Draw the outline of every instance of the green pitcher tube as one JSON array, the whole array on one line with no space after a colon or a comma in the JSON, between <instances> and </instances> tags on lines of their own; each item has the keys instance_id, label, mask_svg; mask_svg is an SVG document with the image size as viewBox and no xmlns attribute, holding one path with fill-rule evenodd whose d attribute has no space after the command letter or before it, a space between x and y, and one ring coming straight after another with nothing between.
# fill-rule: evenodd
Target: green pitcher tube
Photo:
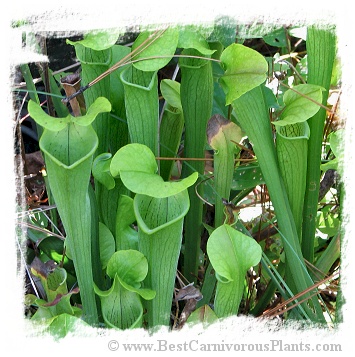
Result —
<instances>
[{"instance_id":1,"label":"green pitcher tube","mask_svg":"<svg viewBox=\"0 0 355 357\"><path fill-rule=\"evenodd\" d=\"M148 146L157 157L158 155L158 136L159 114L158 81L156 72L144 72L139 70L132 66L130 66L121 72L120 77L124 87L125 104L126 110L126 115L130 138L132 143L139 143Z\"/></svg>"},{"instance_id":2,"label":"green pitcher tube","mask_svg":"<svg viewBox=\"0 0 355 357\"><path fill-rule=\"evenodd\" d=\"M189 208L189 199L187 189L177 194L164 198L155 198L141 194L137 194L134 199L134 208L138 226L138 243L139 249L148 260L148 274L144 282L145 287L156 291L156 297L150 301L146 301L147 317L149 327L155 327L163 325L168 326L170 321L170 314L173 295L176 272L181 246L183 225L184 218Z\"/></svg>"}]
</instances>

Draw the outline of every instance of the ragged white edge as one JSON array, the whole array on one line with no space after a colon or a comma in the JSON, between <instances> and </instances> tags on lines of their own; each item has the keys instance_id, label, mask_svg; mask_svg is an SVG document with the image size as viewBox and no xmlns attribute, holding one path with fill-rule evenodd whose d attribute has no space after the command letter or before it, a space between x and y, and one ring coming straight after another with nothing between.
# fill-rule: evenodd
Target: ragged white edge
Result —
<instances>
[{"instance_id":1,"label":"ragged white edge","mask_svg":"<svg viewBox=\"0 0 355 357\"><path fill-rule=\"evenodd\" d=\"M352 70L352 61L353 53L349 52L353 50L353 46L349 46L349 41L346 22L351 20L349 16L344 14L343 22L339 22L338 29L338 44L339 52L338 54L342 64L342 91L339 106L339 118L346 121L344 147L344 161L345 165L342 166L342 179L345 191L343 194L344 199L342 211L343 217L343 224L342 244L341 248L342 252L341 278L342 290L346 301L342 310L344 325L342 328L345 335L349 336L345 331L354 327L354 304L350 303L353 292L353 282L351 279L354 273L354 261L353 257L355 244L354 239L354 228L353 224L355 215L354 204L355 200L354 183L354 167L355 163L354 146L355 127L354 120L354 74Z\"/></svg>"},{"instance_id":2,"label":"ragged white edge","mask_svg":"<svg viewBox=\"0 0 355 357\"><path fill-rule=\"evenodd\" d=\"M17 29L12 30L12 34L11 39L9 53L10 57L12 60L12 66L16 66L22 64L33 62L48 62L48 57L44 55L40 54L36 48L36 45L34 41L27 40L26 43L23 43L23 35L31 33L31 29L27 28ZM28 39L31 36L27 36Z\"/></svg>"}]
</instances>

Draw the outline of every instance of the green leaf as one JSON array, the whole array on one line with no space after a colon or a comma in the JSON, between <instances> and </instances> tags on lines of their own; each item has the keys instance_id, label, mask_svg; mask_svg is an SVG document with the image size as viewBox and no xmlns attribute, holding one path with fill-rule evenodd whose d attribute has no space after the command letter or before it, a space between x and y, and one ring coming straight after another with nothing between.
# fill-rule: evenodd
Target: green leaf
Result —
<instances>
[{"instance_id":1,"label":"green leaf","mask_svg":"<svg viewBox=\"0 0 355 357\"><path fill-rule=\"evenodd\" d=\"M317 113L320 107L317 103L322 103L322 91L325 90L321 87L316 85L306 84L301 84L294 87L288 90L284 93L283 100L285 104L285 107L282 113L279 121L273 122L274 125L285 126L283 125L293 124L306 121L311 117Z\"/></svg>"},{"instance_id":2,"label":"green leaf","mask_svg":"<svg viewBox=\"0 0 355 357\"><path fill-rule=\"evenodd\" d=\"M180 83L169 79L161 80L160 88L161 92L167 103L162 116L160 124L160 157L174 157L178 154L178 150L180 145L184 126L184 120L180 94ZM160 163L160 174L165 180L169 180L175 164L175 161L163 160Z\"/></svg>"},{"instance_id":3,"label":"green leaf","mask_svg":"<svg viewBox=\"0 0 355 357\"><path fill-rule=\"evenodd\" d=\"M133 199L130 197L125 195L121 195L118 202L116 221L116 250L138 249L138 234L136 230L131 227L131 226L136 220L134 212L133 203Z\"/></svg>"},{"instance_id":4,"label":"green leaf","mask_svg":"<svg viewBox=\"0 0 355 357\"><path fill-rule=\"evenodd\" d=\"M111 232L107 227L106 225L101 222L99 222L99 235L100 253L100 257L102 268L103 269L105 269L108 263L108 262L114 253L115 251L115 241L114 237Z\"/></svg>"},{"instance_id":5,"label":"green leaf","mask_svg":"<svg viewBox=\"0 0 355 357\"><path fill-rule=\"evenodd\" d=\"M113 189L115 186L115 181L110 172L110 166L112 154L110 153L105 153L98 155L93 162L92 173L95 179L102 184L109 190Z\"/></svg>"},{"instance_id":6,"label":"green leaf","mask_svg":"<svg viewBox=\"0 0 355 357\"><path fill-rule=\"evenodd\" d=\"M320 165L321 170L326 171L330 169L339 170L339 163L343 164L344 154L343 152L344 148L344 138L345 132L344 134L344 129L340 129L338 130L330 133L327 138L329 142L330 147L335 157L334 159L330 160L330 161Z\"/></svg>"},{"instance_id":7,"label":"green leaf","mask_svg":"<svg viewBox=\"0 0 355 357\"><path fill-rule=\"evenodd\" d=\"M343 153L344 146L345 140L345 131L344 129L340 129L336 131L329 134L328 139L330 146L332 151L336 157L340 157Z\"/></svg>"},{"instance_id":8,"label":"green leaf","mask_svg":"<svg viewBox=\"0 0 355 357\"><path fill-rule=\"evenodd\" d=\"M70 115L64 118L55 118L51 116L44 112L40 105L35 102L31 99L30 100L28 104L28 111L30 115L36 122L36 123L49 130L54 131L60 131L64 129L70 121L72 116Z\"/></svg>"},{"instance_id":9,"label":"green leaf","mask_svg":"<svg viewBox=\"0 0 355 357\"><path fill-rule=\"evenodd\" d=\"M180 192L193 185L196 181L198 177L198 173L194 173L180 181L165 182L157 173L157 164L153 153L147 146L140 144L128 144L119 150L113 157L110 168L113 176L115 177L119 175L122 181L127 188L133 192L147 195L152 197L161 198L171 196Z\"/></svg>"},{"instance_id":10,"label":"green leaf","mask_svg":"<svg viewBox=\"0 0 355 357\"><path fill-rule=\"evenodd\" d=\"M113 46L117 41L120 35L122 35L125 33L121 30L116 28L108 31L93 31L85 35L83 40L74 41L66 40L67 44L74 45L80 44L85 47L89 48L93 50L100 51L107 49Z\"/></svg>"},{"instance_id":11,"label":"green leaf","mask_svg":"<svg viewBox=\"0 0 355 357\"><path fill-rule=\"evenodd\" d=\"M161 36L157 37L152 37L152 40L148 41L149 45L142 45L145 47L139 49L139 54L132 57L134 61L147 58L152 57L152 59L135 62L132 64L138 69L145 71L150 71L154 72L162 68L168 64L172 58L175 52L179 37L179 33L176 29L172 28L167 28ZM150 37L153 33L146 31L141 33L134 42L132 46L132 51L133 51ZM160 56L169 56L166 58L157 58Z\"/></svg>"},{"instance_id":12,"label":"green leaf","mask_svg":"<svg viewBox=\"0 0 355 357\"><path fill-rule=\"evenodd\" d=\"M228 105L248 91L256 87L266 80L268 67L267 62L263 56L256 51L240 44L232 44L225 49L222 54L220 59L225 70L225 74L220 79L221 85L226 94L226 105Z\"/></svg>"},{"instance_id":13,"label":"green leaf","mask_svg":"<svg viewBox=\"0 0 355 357\"><path fill-rule=\"evenodd\" d=\"M283 245L289 266L294 274L288 276L290 280L290 284L294 284L297 292L305 291L313 282L308 273L303 260L298 258L302 255L296 228L283 182L281 176L277 159L274 140L270 120L269 109L266 103L264 94L262 88L264 86L259 86L248 92L233 102L233 106L238 118L238 122L247 134L249 139L253 144L253 148L256 155L266 184L277 216L278 224L281 234ZM301 307L311 315L312 313L305 303ZM319 305L316 299L312 302Z\"/></svg>"},{"instance_id":14,"label":"green leaf","mask_svg":"<svg viewBox=\"0 0 355 357\"><path fill-rule=\"evenodd\" d=\"M114 253L109 260L107 267L107 274L114 280L114 284L109 290L104 292L95 287L96 293L102 297L106 297L115 292L119 294L122 293L122 289L117 286L117 284L123 287L125 291L136 293L143 297L145 299L153 299L155 296L155 291L148 289L141 289L141 283L145 278L148 272L148 263L146 258L141 252L134 250L121 250Z\"/></svg>"},{"instance_id":15,"label":"green leaf","mask_svg":"<svg viewBox=\"0 0 355 357\"><path fill-rule=\"evenodd\" d=\"M40 105L31 100L29 101L28 108L29 113L31 116L38 124L51 131L60 131L64 129L69 123L75 123L81 126L87 126L91 124L95 119L98 114L104 112L109 112L111 109L111 104L107 99L103 97L98 97L95 101L89 108L87 112L84 116L75 117L69 114L66 118L56 118L52 117L43 111Z\"/></svg>"},{"instance_id":16,"label":"green leaf","mask_svg":"<svg viewBox=\"0 0 355 357\"><path fill-rule=\"evenodd\" d=\"M224 282L233 281L236 275L242 274L244 275L249 268L256 265L260 262L262 251L260 246L256 241L228 225L222 225L213 231L207 242L207 252L210 260L215 270L219 277L219 280Z\"/></svg>"},{"instance_id":17,"label":"green leaf","mask_svg":"<svg viewBox=\"0 0 355 357\"><path fill-rule=\"evenodd\" d=\"M107 266L107 274L113 279L116 274L124 281L128 284L134 286L143 281L147 274L148 270L148 265L147 260L141 252L134 250L121 250L114 253L110 259Z\"/></svg>"},{"instance_id":18,"label":"green leaf","mask_svg":"<svg viewBox=\"0 0 355 357\"><path fill-rule=\"evenodd\" d=\"M213 231L207 242L207 252L211 263L216 272L217 286L214 303L216 315L219 317L229 316L237 313L243 295L245 275L249 268L258 264L261 260L262 252L260 245L255 240L232 227L224 224Z\"/></svg>"},{"instance_id":19,"label":"green leaf","mask_svg":"<svg viewBox=\"0 0 355 357\"><path fill-rule=\"evenodd\" d=\"M71 121L81 126L87 126L91 124L96 118L98 114L111 111L111 104L107 98L103 97L99 97L91 104L86 113L86 115L77 117L71 117Z\"/></svg>"},{"instance_id":20,"label":"green leaf","mask_svg":"<svg viewBox=\"0 0 355 357\"><path fill-rule=\"evenodd\" d=\"M180 84L179 82L167 79L165 79L161 81L160 86L161 92L164 98L167 102L171 106L180 110L182 110L181 100L180 97Z\"/></svg>"},{"instance_id":21,"label":"green leaf","mask_svg":"<svg viewBox=\"0 0 355 357\"><path fill-rule=\"evenodd\" d=\"M158 168L153 152L146 146L141 144L129 144L118 150L112 159L110 169L113 176L116 177L120 175L124 171L140 172L148 174L154 174L157 172Z\"/></svg>"},{"instance_id":22,"label":"green leaf","mask_svg":"<svg viewBox=\"0 0 355 357\"><path fill-rule=\"evenodd\" d=\"M339 162L338 158L336 158L326 163L320 165L321 170L325 172L325 171L330 170L338 170L338 166Z\"/></svg>"}]
</instances>

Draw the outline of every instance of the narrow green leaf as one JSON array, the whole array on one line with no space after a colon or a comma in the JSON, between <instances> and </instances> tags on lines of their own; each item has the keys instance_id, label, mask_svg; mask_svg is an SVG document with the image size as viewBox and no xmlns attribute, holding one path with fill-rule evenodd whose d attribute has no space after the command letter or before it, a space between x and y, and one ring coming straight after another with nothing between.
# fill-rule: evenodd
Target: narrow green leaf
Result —
<instances>
[{"instance_id":1,"label":"narrow green leaf","mask_svg":"<svg viewBox=\"0 0 355 357\"><path fill-rule=\"evenodd\" d=\"M81 64L81 85L85 86L107 70L109 69L110 61L111 63L112 53L111 48L101 50L97 50L76 41L75 46L76 56ZM96 120L92 123L93 127L97 134L99 139L98 149L94 155L109 151L110 141L110 124L108 111L99 114ZM110 98L110 82L111 76L107 76L83 93L86 105L88 107L100 97ZM97 41L100 42L100 35L98 35ZM92 39L94 42L95 33Z\"/></svg>"},{"instance_id":2,"label":"narrow green leaf","mask_svg":"<svg viewBox=\"0 0 355 357\"><path fill-rule=\"evenodd\" d=\"M184 126L184 122L183 113L180 95L180 83L167 79L161 81L160 88L163 96L167 103L160 124L160 157L174 157L178 154L178 150L182 139L182 134ZM165 180L169 180L175 163L174 161L162 160L160 163L160 174Z\"/></svg>"},{"instance_id":3,"label":"narrow green leaf","mask_svg":"<svg viewBox=\"0 0 355 357\"><path fill-rule=\"evenodd\" d=\"M115 181L110 172L110 167L112 154L110 153L105 153L98 155L93 162L92 173L95 179L102 184L109 190L113 189L115 186Z\"/></svg>"},{"instance_id":4,"label":"narrow green leaf","mask_svg":"<svg viewBox=\"0 0 355 357\"><path fill-rule=\"evenodd\" d=\"M107 227L106 225L101 222L99 222L99 237L100 251L100 255L101 265L102 269L105 269L112 255L114 254L115 250L115 241L114 237L111 232Z\"/></svg>"},{"instance_id":5,"label":"narrow green leaf","mask_svg":"<svg viewBox=\"0 0 355 357\"><path fill-rule=\"evenodd\" d=\"M321 171L320 170L321 158L323 147L322 143L326 113L325 108L321 108L308 122L310 129L310 136L308 150L306 190L303 219L302 242L302 250L304 257L308 262L313 263L314 255L314 241L316 225L315 219L318 208L318 203ZM335 26L330 26L327 28L320 28L316 25L307 27L307 40L306 45L307 49L308 83L314 85L318 85L324 88L322 99L322 104L327 106L327 102L336 53L336 47L337 41L335 33Z\"/></svg>"},{"instance_id":6,"label":"narrow green leaf","mask_svg":"<svg viewBox=\"0 0 355 357\"><path fill-rule=\"evenodd\" d=\"M161 93L168 104L175 108L182 110L181 100L180 93L180 84L179 82L168 79L163 79L160 84Z\"/></svg>"}]
</instances>

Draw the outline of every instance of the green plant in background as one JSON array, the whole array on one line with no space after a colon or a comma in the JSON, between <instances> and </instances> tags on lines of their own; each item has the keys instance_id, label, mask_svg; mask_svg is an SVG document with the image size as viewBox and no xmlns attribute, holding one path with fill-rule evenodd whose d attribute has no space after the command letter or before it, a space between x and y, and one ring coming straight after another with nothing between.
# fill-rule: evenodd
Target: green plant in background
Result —
<instances>
[{"instance_id":1,"label":"green plant in background","mask_svg":"<svg viewBox=\"0 0 355 357\"><path fill-rule=\"evenodd\" d=\"M326 274L339 257L339 212L326 206L320 208L312 193L307 193L311 181L320 181L320 170L336 169L341 156L337 145L342 133L329 134L330 150L337 157L321 166L321 141L312 139L324 126L324 109L329 90L328 76L332 69L334 44L333 30L308 29L307 48L308 75L300 83L294 66L279 65L294 75L294 84L273 92L266 86L268 73L278 57L271 59L240 43L235 43L234 30L217 22L214 27L205 29L189 26L141 32L130 47L116 44L121 32L87 34L83 40L69 43L74 46L82 68L81 77L86 107L80 109L85 115L75 117L64 112L67 108L56 100L57 112L66 113L58 118L49 117L40 107L35 95L28 105L29 113L44 130L40 140L40 147L45 157L48 183L66 233L66 255L73 260L85 321L92 325L104 324L108 327L123 329L139 327L153 328L171 325L172 302L177 270L181 270L188 282L194 282L204 295L187 321L208 323L240 312L242 299L247 299L252 313L259 314L265 311L276 291L286 300L301 292L308 299L293 310L290 316L324 323L324 307L314 285L317 277L306 265L304 257ZM275 225L273 246L251 238L257 227L248 230L238 217L236 205L260 184L266 184L275 214L266 222L260 221L260 226ZM264 294L258 297L251 290L245 273L251 268L268 284ZM283 56L289 44L284 28L263 36L266 43L281 46ZM48 302L31 299L38 307L37 316L61 316L57 307L43 308ZM246 146L252 147L255 162L245 165L237 162ZM179 76L172 79L161 79L158 74L170 65L179 69ZM79 311L69 303L70 295L65 295L65 318L73 318ZM212 223L206 221L207 210L203 203L203 197L214 204ZM213 149L213 163L208 170L205 160L206 150ZM323 81L312 73L317 65L327 73ZM306 222L310 210L316 219ZM330 241L322 241L322 234L334 238ZM210 169L213 179L203 180ZM160 108L160 93L166 103ZM181 173L175 160L183 163ZM23 67L29 82L28 68ZM200 239L207 234L207 242ZM318 223L317 235L313 231ZM213 311L207 306L211 301Z\"/></svg>"}]
</instances>

